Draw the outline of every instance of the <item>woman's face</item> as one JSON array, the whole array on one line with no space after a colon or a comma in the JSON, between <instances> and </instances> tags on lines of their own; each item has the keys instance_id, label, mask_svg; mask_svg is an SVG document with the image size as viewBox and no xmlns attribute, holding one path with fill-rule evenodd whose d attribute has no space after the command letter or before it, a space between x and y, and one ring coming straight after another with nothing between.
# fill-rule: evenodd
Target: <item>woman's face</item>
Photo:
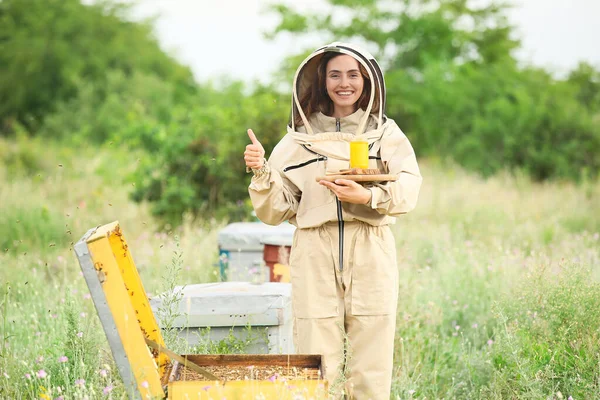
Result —
<instances>
[{"instance_id":1,"label":"woman's face","mask_svg":"<svg viewBox=\"0 0 600 400\"><path fill-rule=\"evenodd\" d=\"M334 105L334 117L344 117L352 114L355 110L355 104L360 97L363 91L364 80L359 68L359 64L357 60L348 55L340 55L330 60L326 67L326 86L327 92Z\"/></svg>"}]
</instances>

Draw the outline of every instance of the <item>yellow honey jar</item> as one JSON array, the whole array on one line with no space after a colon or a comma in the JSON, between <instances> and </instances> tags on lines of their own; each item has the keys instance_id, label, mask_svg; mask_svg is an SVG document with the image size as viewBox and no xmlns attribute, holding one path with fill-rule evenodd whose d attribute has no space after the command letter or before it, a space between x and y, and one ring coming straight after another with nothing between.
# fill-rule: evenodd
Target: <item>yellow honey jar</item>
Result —
<instances>
[{"instance_id":1,"label":"yellow honey jar","mask_svg":"<svg viewBox=\"0 0 600 400\"><path fill-rule=\"evenodd\" d=\"M369 169L369 155L368 142L364 140L354 140L350 142L350 168Z\"/></svg>"}]
</instances>

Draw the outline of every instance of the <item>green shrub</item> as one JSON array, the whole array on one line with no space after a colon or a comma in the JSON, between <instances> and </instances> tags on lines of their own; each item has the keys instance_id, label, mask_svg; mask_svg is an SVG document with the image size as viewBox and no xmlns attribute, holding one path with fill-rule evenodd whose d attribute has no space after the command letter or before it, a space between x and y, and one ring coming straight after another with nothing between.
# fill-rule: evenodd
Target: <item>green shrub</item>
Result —
<instances>
[{"instance_id":1,"label":"green shrub","mask_svg":"<svg viewBox=\"0 0 600 400\"><path fill-rule=\"evenodd\" d=\"M245 170L243 152L249 141L246 130L252 127L268 153L284 134L288 104L281 96L266 88L259 87L249 95L245 95L243 86L238 83L232 83L219 91L209 87L204 88L201 101L193 109L175 108L170 123L151 126L139 126L139 130L127 132L120 140L126 142L146 137L140 144L151 154L140 161L139 170L134 174L135 186L133 197L136 201L151 200L153 213L164 221L173 224L180 224L185 213L205 219L238 220L249 218L251 209L247 191L249 178Z\"/></svg>"}]
</instances>

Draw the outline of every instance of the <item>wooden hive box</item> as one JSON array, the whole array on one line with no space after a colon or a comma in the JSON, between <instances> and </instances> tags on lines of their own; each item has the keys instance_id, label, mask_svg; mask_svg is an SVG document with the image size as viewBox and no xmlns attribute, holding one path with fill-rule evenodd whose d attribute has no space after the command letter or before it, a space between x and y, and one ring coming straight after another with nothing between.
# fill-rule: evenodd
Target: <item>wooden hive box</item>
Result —
<instances>
[{"instance_id":1,"label":"wooden hive box","mask_svg":"<svg viewBox=\"0 0 600 400\"><path fill-rule=\"evenodd\" d=\"M109 224L91 229L77 242L74 249L107 338L118 369L131 399L153 399L157 398L182 399L327 399L328 382L320 377L324 376L320 355L283 354L235 355L181 355L172 353L166 348L158 325L122 231L117 221ZM197 368L218 379L209 379L193 370Z\"/></svg>"}]
</instances>

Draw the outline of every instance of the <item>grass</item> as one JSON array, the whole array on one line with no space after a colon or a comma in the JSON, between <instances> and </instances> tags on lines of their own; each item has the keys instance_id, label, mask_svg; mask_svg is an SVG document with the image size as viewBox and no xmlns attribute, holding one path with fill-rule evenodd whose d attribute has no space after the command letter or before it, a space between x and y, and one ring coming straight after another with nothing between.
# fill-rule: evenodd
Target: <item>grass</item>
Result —
<instances>
[{"instance_id":1,"label":"grass","mask_svg":"<svg viewBox=\"0 0 600 400\"><path fill-rule=\"evenodd\" d=\"M600 398L600 183L587 181L577 185L565 182L534 184L524 176L503 174L485 181L454 166L422 161L424 184L417 210L398 220L395 226L401 280L392 393L393 399L569 399ZM176 230L160 232L146 205L130 202L128 173L135 167L137 155L124 149L106 148L71 149L64 145L22 138L0 142L0 372L0 398L122 398L125 393L71 246L91 227L119 219L148 293L161 293L169 283L163 276L177 254L178 285L217 281L217 233L224 225L196 225L189 221Z\"/></svg>"}]
</instances>

